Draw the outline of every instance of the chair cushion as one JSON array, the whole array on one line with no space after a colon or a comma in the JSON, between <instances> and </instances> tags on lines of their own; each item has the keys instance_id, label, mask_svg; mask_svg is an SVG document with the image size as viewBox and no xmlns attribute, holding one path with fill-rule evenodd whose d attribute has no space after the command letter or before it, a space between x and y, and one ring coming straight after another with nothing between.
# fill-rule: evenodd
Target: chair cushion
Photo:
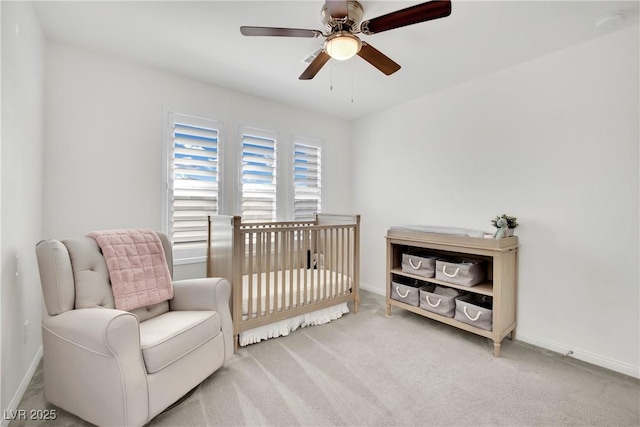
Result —
<instances>
[{"instance_id":1,"label":"chair cushion","mask_svg":"<svg viewBox=\"0 0 640 427\"><path fill-rule=\"evenodd\" d=\"M45 304L48 314L52 316L57 315L74 308L75 296L75 289L74 278L69 254L67 249L62 242L52 239L40 241L36 246L36 252L43 294Z\"/></svg>"},{"instance_id":2,"label":"chair cushion","mask_svg":"<svg viewBox=\"0 0 640 427\"><path fill-rule=\"evenodd\" d=\"M109 278L109 274L106 262L100 251L100 249L95 240L87 237L78 238L63 240L63 244L67 247L69 254L75 282L75 309L100 307L109 308L115 308L114 300Z\"/></svg>"},{"instance_id":3,"label":"chair cushion","mask_svg":"<svg viewBox=\"0 0 640 427\"><path fill-rule=\"evenodd\" d=\"M151 374L159 371L178 360L213 338L221 332L221 321L217 311L170 311L140 323L140 338L143 357L147 372Z\"/></svg>"},{"instance_id":4,"label":"chair cushion","mask_svg":"<svg viewBox=\"0 0 640 427\"><path fill-rule=\"evenodd\" d=\"M136 309L129 311L138 317L139 322L143 322L149 319L169 311L169 301L166 301L150 306Z\"/></svg>"}]
</instances>

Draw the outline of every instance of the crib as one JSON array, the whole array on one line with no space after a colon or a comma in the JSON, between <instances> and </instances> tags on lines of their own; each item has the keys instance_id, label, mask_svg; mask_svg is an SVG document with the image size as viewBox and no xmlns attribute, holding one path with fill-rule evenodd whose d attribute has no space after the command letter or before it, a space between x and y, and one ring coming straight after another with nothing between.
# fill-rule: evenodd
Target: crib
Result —
<instances>
[{"instance_id":1,"label":"crib","mask_svg":"<svg viewBox=\"0 0 640 427\"><path fill-rule=\"evenodd\" d=\"M349 215L316 214L314 221L276 222L243 222L241 217L217 215L208 217L207 277L227 277L232 285L232 315L234 331L234 351L238 351L239 345L247 345L240 339L245 334L273 324L282 324L302 316L335 316L325 311L339 308L348 312L347 303L352 301L354 314L358 312L359 298L359 237L360 215Z\"/></svg>"}]
</instances>

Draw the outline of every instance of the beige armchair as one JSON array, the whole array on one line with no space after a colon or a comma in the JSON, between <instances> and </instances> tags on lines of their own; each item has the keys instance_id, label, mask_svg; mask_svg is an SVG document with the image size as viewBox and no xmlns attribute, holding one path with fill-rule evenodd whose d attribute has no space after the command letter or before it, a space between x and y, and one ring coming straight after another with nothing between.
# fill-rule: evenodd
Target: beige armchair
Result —
<instances>
[{"instance_id":1,"label":"beige armchair","mask_svg":"<svg viewBox=\"0 0 640 427\"><path fill-rule=\"evenodd\" d=\"M130 312L115 309L106 262L94 238L84 237L64 241L46 240L35 245L47 315L42 321L45 400L96 425L138 426L143 425L183 396L218 369L233 355L233 331L229 305L231 291L229 282L223 278L173 281L174 299ZM167 237L158 232L172 276L172 251Z\"/></svg>"}]
</instances>

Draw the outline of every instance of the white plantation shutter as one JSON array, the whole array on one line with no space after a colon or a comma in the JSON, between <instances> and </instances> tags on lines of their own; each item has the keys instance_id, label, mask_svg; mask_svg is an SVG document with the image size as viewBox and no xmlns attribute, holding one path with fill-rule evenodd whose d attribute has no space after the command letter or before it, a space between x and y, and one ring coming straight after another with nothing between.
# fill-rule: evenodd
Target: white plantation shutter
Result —
<instances>
[{"instance_id":1,"label":"white plantation shutter","mask_svg":"<svg viewBox=\"0 0 640 427\"><path fill-rule=\"evenodd\" d=\"M242 196L242 215L244 221L276 221L276 143L275 134L267 132L244 128L241 135L242 145L242 166L241 170Z\"/></svg>"},{"instance_id":2,"label":"white plantation shutter","mask_svg":"<svg viewBox=\"0 0 640 427\"><path fill-rule=\"evenodd\" d=\"M294 216L295 220L303 220L314 219L314 214L321 211L321 200L322 196L321 175L322 168L321 163L322 155L322 151L321 147L303 143L296 142L294 145Z\"/></svg>"},{"instance_id":3,"label":"white plantation shutter","mask_svg":"<svg viewBox=\"0 0 640 427\"><path fill-rule=\"evenodd\" d=\"M214 121L174 114L173 119L172 151L169 177L171 208L169 226L176 258L187 258L205 255L207 236L207 215L218 214L219 168L219 124Z\"/></svg>"}]
</instances>

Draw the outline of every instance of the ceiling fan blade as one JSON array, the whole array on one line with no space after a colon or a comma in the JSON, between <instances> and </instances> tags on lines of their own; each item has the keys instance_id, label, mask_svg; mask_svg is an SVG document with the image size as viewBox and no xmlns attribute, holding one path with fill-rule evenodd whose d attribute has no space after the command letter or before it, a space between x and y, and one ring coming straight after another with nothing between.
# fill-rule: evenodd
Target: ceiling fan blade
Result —
<instances>
[{"instance_id":1,"label":"ceiling fan blade","mask_svg":"<svg viewBox=\"0 0 640 427\"><path fill-rule=\"evenodd\" d=\"M451 15L451 0L444 1L432 1L420 4L400 10L362 22L361 27L361 32L368 35L374 34L393 29L431 20L445 17Z\"/></svg>"},{"instance_id":2,"label":"ceiling fan blade","mask_svg":"<svg viewBox=\"0 0 640 427\"><path fill-rule=\"evenodd\" d=\"M362 46L357 55L362 58L368 62L382 72L387 75L393 74L401 68L401 66L373 47L366 42L362 42Z\"/></svg>"},{"instance_id":3,"label":"ceiling fan blade","mask_svg":"<svg viewBox=\"0 0 640 427\"><path fill-rule=\"evenodd\" d=\"M292 37L298 37L315 38L323 34L317 30L286 28L268 27L245 26L241 26L240 29L241 34L245 36L269 36Z\"/></svg>"},{"instance_id":4,"label":"ceiling fan blade","mask_svg":"<svg viewBox=\"0 0 640 427\"><path fill-rule=\"evenodd\" d=\"M348 16L348 6L346 0L326 0L325 3L330 16L334 18L344 18Z\"/></svg>"},{"instance_id":5,"label":"ceiling fan blade","mask_svg":"<svg viewBox=\"0 0 640 427\"><path fill-rule=\"evenodd\" d=\"M298 79L303 80L309 80L313 78L320 70L330 58L328 54L321 50L316 57Z\"/></svg>"}]
</instances>

